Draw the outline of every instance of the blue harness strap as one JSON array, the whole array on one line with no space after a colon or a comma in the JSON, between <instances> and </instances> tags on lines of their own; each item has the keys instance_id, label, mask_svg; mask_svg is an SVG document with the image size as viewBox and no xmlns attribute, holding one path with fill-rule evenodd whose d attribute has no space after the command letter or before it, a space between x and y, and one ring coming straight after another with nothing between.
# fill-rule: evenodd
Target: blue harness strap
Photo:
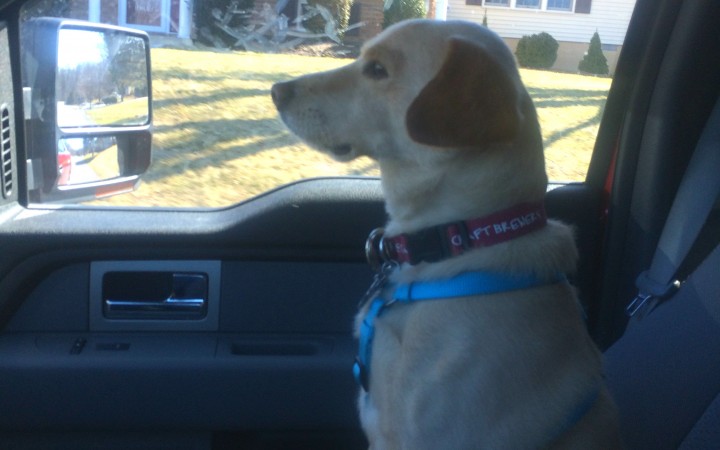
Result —
<instances>
[{"instance_id":1,"label":"blue harness strap","mask_svg":"<svg viewBox=\"0 0 720 450\"><path fill-rule=\"evenodd\" d=\"M478 295L485 295L527 289L547 284L553 284L565 280L565 275L559 274L550 279L541 279L534 275L524 274L503 274L488 272L466 272L446 280L436 280L410 283L398 285L393 295L393 300L403 303L410 303L423 300L444 299Z\"/></svg>"},{"instance_id":2,"label":"blue harness strap","mask_svg":"<svg viewBox=\"0 0 720 450\"><path fill-rule=\"evenodd\" d=\"M441 300L480 295L486 295L525 289L567 281L564 274L558 274L550 278L541 278L531 274L507 274L477 271L463 273L448 279L416 282L397 285L392 295L388 301L381 297L374 298L371 303L360 327L359 346L359 351L353 368L353 372L356 380L367 393L369 386L370 363L375 329L375 321L386 310L395 303L403 303L407 304L419 301L432 300Z\"/></svg>"}]
</instances>

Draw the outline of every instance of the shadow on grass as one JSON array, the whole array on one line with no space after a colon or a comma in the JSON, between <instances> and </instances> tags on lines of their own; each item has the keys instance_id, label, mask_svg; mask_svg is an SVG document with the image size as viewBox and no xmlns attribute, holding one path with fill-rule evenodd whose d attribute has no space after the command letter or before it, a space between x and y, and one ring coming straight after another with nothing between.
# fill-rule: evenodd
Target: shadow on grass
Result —
<instances>
[{"instance_id":1,"label":"shadow on grass","mask_svg":"<svg viewBox=\"0 0 720 450\"><path fill-rule=\"evenodd\" d=\"M270 96L270 89L261 89L253 88L251 89L240 88L236 89L219 89L209 94L199 95L195 95L178 98L153 99L153 107L155 110L173 106L192 106L200 104L207 104L230 99L260 96Z\"/></svg>"},{"instance_id":2,"label":"shadow on grass","mask_svg":"<svg viewBox=\"0 0 720 450\"><path fill-rule=\"evenodd\" d=\"M191 131L191 138L181 142L175 141L170 149L154 150L154 160L149 171L142 177L146 182L159 181L166 177L176 175L188 170L197 170L204 167L221 165L225 162L293 144L293 140L277 119L216 119L201 121L185 122L180 126L155 126L155 133L160 134L180 128ZM225 147L221 145L244 137L253 137L257 139L244 145Z\"/></svg>"},{"instance_id":3,"label":"shadow on grass","mask_svg":"<svg viewBox=\"0 0 720 450\"><path fill-rule=\"evenodd\" d=\"M573 106L597 106L600 108L605 104L608 92L607 90L592 90L570 89L566 90L558 89L528 88L528 91L537 109L538 108L559 108Z\"/></svg>"},{"instance_id":4,"label":"shadow on grass","mask_svg":"<svg viewBox=\"0 0 720 450\"><path fill-rule=\"evenodd\" d=\"M594 116L569 128L564 128L555 132L548 136L543 141L545 149L551 146L551 145L560 140L571 135L576 132L589 127L598 125L600 123L604 109L603 107L599 107L598 110Z\"/></svg>"},{"instance_id":5,"label":"shadow on grass","mask_svg":"<svg viewBox=\"0 0 720 450\"><path fill-rule=\"evenodd\" d=\"M535 101L534 103L537 108L561 108L575 106L595 106L599 108L603 108L606 98L596 98L590 97L588 98L576 98L564 100L562 99L551 99Z\"/></svg>"},{"instance_id":6,"label":"shadow on grass","mask_svg":"<svg viewBox=\"0 0 720 450\"><path fill-rule=\"evenodd\" d=\"M299 73L279 72L261 72L244 70L239 66L237 72L220 72L216 74L210 74L183 69L152 69L152 80L162 82L178 80L184 80L191 81L195 83L200 82L219 83L228 81L228 79L255 81L275 82L288 80L297 77Z\"/></svg>"},{"instance_id":7,"label":"shadow on grass","mask_svg":"<svg viewBox=\"0 0 720 450\"><path fill-rule=\"evenodd\" d=\"M544 138L544 145L546 149L551 146L556 142L586 128L598 125L600 123L607 97L608 91L601 89L561 89L527 88L537 109L559 109L577 106L588 106L597 108L595 115L581 122L569 127L565 127L549 135Z\"/></svg>"},{"instance_id":8,"label":"shadow on grass","mask_svg":"<svg viewBox=\"0 0 720 450\"><path fill-rule=\"evenodd\" d=\"M212 118L202 117L198 120L186 121L176 125L157 125L154 130L157 135L181 129L189 131L186 138L166 143L166 148L155 152L155 159L148 173L142 178L149 182L160 181L167 177L212 166L220 166L230 161L264 152L297 144L295 140L277 118L242 118L243 111L235 111L236 118ZM600 89L554 89L530 88L529 91L538 109L551 108L555 110L579 105L597 107L596 114L581 122L548 135L544 140L546 148L580 130L599 124L608 91ZM155 100L156 117L161 116L163 109L177 106L210 105L234 98L269 96L269 89L245 88L219 89L190 96ZM371 162L353 170L350 175L374 175L377 166ZM252 73L251 79L263 78L267 81L273 81L291 75L279 74ZM168 79L184 79L174 71L167 71ZM208 76L204 81L227 80L224 76ZM232 142L242 139L251 139L246 143L232 146ZM217 107L217 115L228 112ZM197 80L198 76L193 74L192 79ZM173 114L169 110L164 114Z\"/></svg>"},{"instance_id":9,"label":"shadow on grass","mask_svg":"<svg viewBox=\"0 0 720 450\"><path fill-rule=\"evenodd\" d=\"M562 89L546 88L526 87L530 95L534 100L541 99L572 98L576 98L580 99L585 98L604 98L608 95L608 90L600 89Z\"/></svg>"}]
</instances>

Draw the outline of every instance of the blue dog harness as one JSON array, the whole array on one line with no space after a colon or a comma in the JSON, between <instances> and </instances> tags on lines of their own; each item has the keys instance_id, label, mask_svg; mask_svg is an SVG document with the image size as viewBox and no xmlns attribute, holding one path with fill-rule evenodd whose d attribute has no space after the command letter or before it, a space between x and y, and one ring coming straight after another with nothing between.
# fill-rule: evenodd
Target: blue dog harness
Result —
<instances>
[{"instance_id":1,"label":"blue dog harness","mask_svg":"<svg viewBox=\"0 0 720 450\"><path fill-rule=\"evenodd\" d=\"M371 302L360 328L359 345L359 351L353 369L355 379L367 393L369 386L369 379L372 344L374 336L376 319L391 306L397 303L408 304L420 301L431 300L442 300L469 296L484 295L527 289L566 281L565 274L558 274L548 279L529 274L506 274L478 271L464 273L448 279L409 283L397 285L390 299L386 300L380 296L376 296Z\"/></svg>"}]
</instances>

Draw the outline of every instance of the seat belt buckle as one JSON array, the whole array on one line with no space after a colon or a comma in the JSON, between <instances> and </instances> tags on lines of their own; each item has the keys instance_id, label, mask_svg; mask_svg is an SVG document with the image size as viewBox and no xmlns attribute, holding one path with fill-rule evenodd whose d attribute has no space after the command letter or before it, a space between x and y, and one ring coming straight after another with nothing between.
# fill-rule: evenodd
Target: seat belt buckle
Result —
<instances>
[{"instance_id":1,"label":"seat belt buckle","mask_svg":"<svg viewBox=\"0 0 720 450\"><path fill-rule=\"evenodd\" d=\"M635 316L638 312L646 307L646 305L652 305L653 309L658 300L657 296L650 294L638 293L638 295L630 302L626 308L626 315L631 318ZM637 317L640 318L644 317L644 314Z\"/></svg>"},{"instance_id":2,"label":"seat belt buckle","mask_svg":"<svg viewBox=\"0 0 720 450\"><path fill-rule=\"evenodd\" d=\"M638 293L634 299L630 302L626 308L626 315L633 318L639 311L644 310L652 311L660 302L670 298L679 290L681 283L679 280L675 279L666 284L656 282L648 276L648 271L643 271L636 280L636 285L638 288ZM646 312L638 317L639 319L645 316Z\"/></svg>"}]
</instances>

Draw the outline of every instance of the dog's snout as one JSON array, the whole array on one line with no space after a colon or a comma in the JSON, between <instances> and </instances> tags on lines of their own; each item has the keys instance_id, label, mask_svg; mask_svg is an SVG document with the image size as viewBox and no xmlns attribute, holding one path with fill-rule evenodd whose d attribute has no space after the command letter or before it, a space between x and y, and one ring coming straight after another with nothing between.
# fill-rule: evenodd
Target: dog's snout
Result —
<instances>
[{"instance_id":1,"label":"dog's snout","mask_svg":"<svg viewBox=\"0 0 720 450\"><path fill-rule=\"evenodd\" d=\"M273 85L271 89L271 96L273 101L275 105L278 110L282 110L291 100L294 96L294 91L295 91L293 82L281 82Z\"/></svg>"}]
</instances>

